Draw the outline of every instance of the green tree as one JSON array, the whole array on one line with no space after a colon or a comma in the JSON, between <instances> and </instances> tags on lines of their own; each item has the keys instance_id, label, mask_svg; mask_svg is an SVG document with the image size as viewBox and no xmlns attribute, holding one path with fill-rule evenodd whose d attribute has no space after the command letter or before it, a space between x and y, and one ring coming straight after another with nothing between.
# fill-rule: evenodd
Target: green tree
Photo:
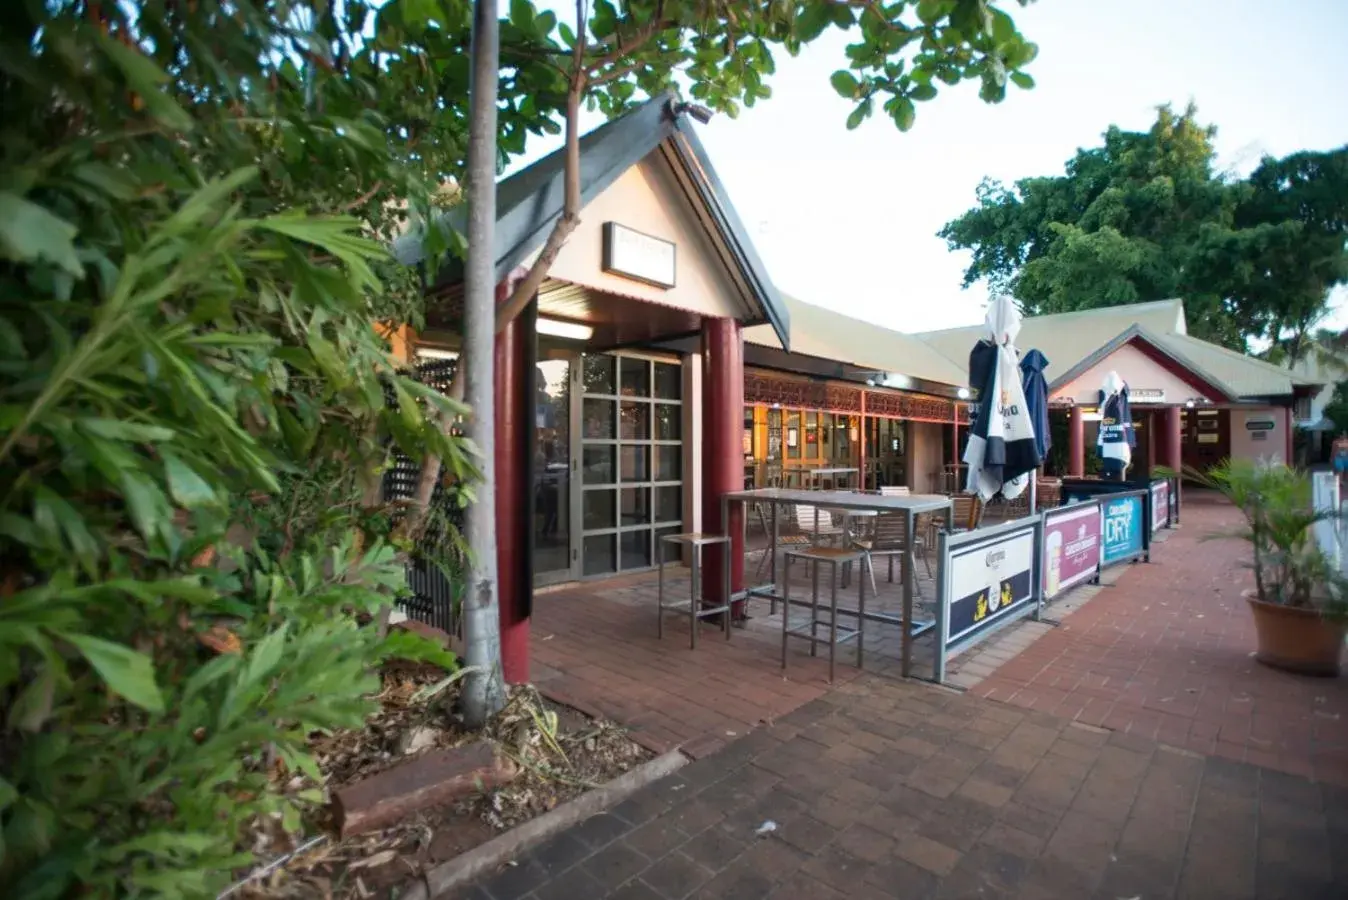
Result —
<instances>
[{"instance_id":1,"label":"green tree","mask_svg":"<svg viewBox=\"0 0 1348 900\"><path fill-rule=\"evenodd\" d=\"M1101 147L1079 150L1062 176L1026 178L1009 188L991 180L979 186L976 206L939 231L952 250L972 250L964 285L985 279L993 290L1011 293L1031 315L1183 297L1193 334L1244 350L1249 339L1263 338L1276 343L1303 340L1324 313L1328 291L1348 277L1348 148L1326 153L1298 153L1281 160L1265 159L1248 179L1234 179L1215 172L1212 127L1199 124L1192 105L1181 115L1164 106L1148 132L1130 132L1111 126Z\"/></svg>"},{"instance_id":2,"label":"green tree","mask_svg":"<svg viewBox=\"0 0 1348 900\"><path fill-rule=\"evenodd\" d=\"M414 77L416 67L376 64L360 41L368 11L361 3L216 1L107 3L42 1L3 4L0 23L0 423L0 881L7 897L212 896L249 857L241 840L260 823L296 830L303 810L323 800L320 774L306 747L313 729L357 726L372 707L373 665L390 652L454 662L440 649L368 626L403 588L407 547L377 489L392 450L435 455L465 485L473 474L471 448L432 420L466 410L394 369L375 323L420 320L420 284L390 260L383 243L436 204L436 179L457 165L441 157L461 136L451 113L425 128L382 91L380 78Z\"/></svg>"}]
</instances>

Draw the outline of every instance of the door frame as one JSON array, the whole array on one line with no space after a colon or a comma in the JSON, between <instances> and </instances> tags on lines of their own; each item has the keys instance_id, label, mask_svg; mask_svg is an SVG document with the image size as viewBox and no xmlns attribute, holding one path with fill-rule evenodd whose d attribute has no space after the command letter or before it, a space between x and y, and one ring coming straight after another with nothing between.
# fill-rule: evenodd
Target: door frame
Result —
<instances>
[{"instance_id":1,"label":"door frame","mask_svg":"<svg viewBox=\"0 0 1348 900\"><path fill-rule=\"evenodd\" d=\"M550 347L545 357L541 352L538 362L565 361L568 365L568 407L567 411L568 429L568 474L566 495L567 511L567 556L568 564L566 568L534 572L533 584L535 588L577 581L580 573L579 545L580 510L579 475L580 443L579 438L580 416L580 385L581 353L568 348ZM534 422L534 439L531 443L531 452L535 451L537 439L537 421Z\"/></svg>"}]
</instances>

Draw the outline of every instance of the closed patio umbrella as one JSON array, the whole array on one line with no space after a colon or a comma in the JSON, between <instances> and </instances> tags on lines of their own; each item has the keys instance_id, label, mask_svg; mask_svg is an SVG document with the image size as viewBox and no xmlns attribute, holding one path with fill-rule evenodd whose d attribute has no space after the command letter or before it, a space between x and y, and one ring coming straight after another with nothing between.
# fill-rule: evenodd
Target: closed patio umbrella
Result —
<instances>
[{"instance_id":1,"label":"closed patio umbrella","mask_svg":"<svg viewBox=\"0 0 1348 900\"><path fill-rule=\"evenodd\" d=\"M1131 451L1137 440L1133 429L1128 386L1116 372L1111 371L1106 376L1099 395L1101 419L1097 440L1097 447L1106 479L1120 481L1125 479L1127 470L1131 464Z\"/></svg>"},{"instance_id":2,"label":"closed patio umbrella","mask_svg":"<svg viewBox=\"0 0 1348 900\"><path fill-rule=\"evenodd\" d=\"M1021 358L1020 365L1021 379L1026 401L1027 411L1034 429L1037 449L1041 462L1047 459L1048 452L1052 445L1048 416L1048 389L1044 371L1050 363L1038 349L1032 349ZM1030 484L1029 510L1032 515L1037 509L1037 478L1032 478Z\"/></svg>"},{"instance_id":3,"label":"closed patio umbrella","mask_svg":"<svg viewBox=\"0 0 1348 900\"><path fill-rule=\"evenodd\" d=\"M1001 296L991 300L986 318L987 334L971 351L969 368L971 385L978 390L978 401L964 457L968 470L966 492L976 495L985 503L1000 493L1006 499L1018 498L1029 482L1028 473L1036 470L1042 461L1026 399L1014 343L1020 328L1021 316L1009 297Z\"/></svg>"}]
</instances>

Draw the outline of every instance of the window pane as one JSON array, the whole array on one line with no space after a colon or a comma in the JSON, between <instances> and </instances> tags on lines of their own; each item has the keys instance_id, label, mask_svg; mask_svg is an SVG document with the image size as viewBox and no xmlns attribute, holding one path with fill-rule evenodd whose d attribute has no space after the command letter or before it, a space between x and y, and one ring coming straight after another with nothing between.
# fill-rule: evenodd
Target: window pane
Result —
<instances>
[{"instance_id":1,"label":"window pane","mask_svg":"<svg viewBox=\"0 0 1348 900\"><path fill-rule=\"evenodd\" d=\"M651 554L651 545L652 533L648 528L637 531L625 532L620 535L622 555L622 566L623 570L648 567L653 564Z\"/></svg>"},{"instance_id":2,"label":"window pane","mask_svg":"<svg viewBox=\"0 0 1348 900\"><path fill-rule=\"evenodd\" d=\"M616 447L607 445L586 445L583 451L583 484L610 484L616 481L615 463Z\"/></svg>"},{"instance_id":3,"label":"window pane","mask_svg":"<svg viewBox=\"0 0 1348 900\"><path fill-rule=\"evenodd\" d=\"M622 488L621 509L621 525L626 526L650 523L650 488L641 487L639 488Z\"/></svg>"},{"instance_id":4,"label":"window pane","mask_svg":"<svg viewBox=\"0 0 1348 900\"><path fill-rule=\"evenodd\" d=\"M657 446L656 451L656 472L654 481L677 481L682 479L682 446Z\"/></svg>"},{"instance_id":5,"label":"window pane","mask_svg":"<svg viewBox=\"0 0 1348 900\"><path fill-rule=\"evenodd\" d=\"M615 437L615 405L613 401L587 398L583 402L583 437L593 439L611 439Z\"/></svg>"},{"instance_id":6,"label":"window pane","mask_svg":"<svg viewBox=\"0 0 1348 900\"><path fill-rule=\"evenodd\" d=\"M583 574L588 576L616 572L615 535L605 535L589 536L584 539L583 554L584 559L583 568Z\"/></svg>"},{"instance_id":7,"label":"window pane","mask_svg":"<svg viewBox=\"0 0 1348 900\"><path fill-rule=\"evenodd\" d=\"M625 440L648 440L650 436L650 404L645 402L638 402L624 401L621 405L621 437Z\"/></svg>"},{"instance_id":8,"label":"window pane","mask_svg":"<svg viewBox=\"0 0 1348 900\"><path fill-rule=\"evenodd\" d=\"M666 486L656 488L656 521L665 522L679 522L682 517L682 486Z\"/></svg>"},{"instance_id":9,"label":"window pane","mask_svg":"<svg viewBox=\"0 0 1348 900\"><path fill-rule=\"evenodd\" d=\"M621 392L623 396L650 397L650 361L641 359L621 358L619 362L621 383Z\"/></svg>"},{"instance_id":10,"label":"window pane","mask_svg":"<svg viewBox=\"0 0 1348 900\"><path fill-rule=\"evenodd\" d=\"M615 358L608 356L585 356L583 367L584 392L588 393L615 394Z\"/></svg>"},{"instance_id":11,"label":"window pane","mask_svg":"<svg viewBox=\"0 0 1348 900\"><path fill-rule=\"evenodd\" d=\"M655 403L655 438L659 440L680 440L682 436L681 426L682 406L674 404Z\"/></svg>"},{"instance_id":12,"label":"window pane","mask_svg":"<svg viewBox=\"0 0 1348 900\"><path fill-rule=\"evenodd\" d=\"M583 529L592 530L615 527L615 503L614 499L615 491L611 489L595 489L583 491Z\"/></svg>"},{"instance_id":13,"label":"window pane","mask_svg":"<svg viewBox=\"0 0 1348 900\"><path fill-rule=\"evenodd\" d=\"M659 552L662 553L666 563L679 561L681 557L681 546L676 543L665 543L659 539L665 536L680 533L680 525L657 529L655 533L659 548Z\"/></svg>"},{"instance_id":14,"label":"window pane","mask_svg":"<svg viewBox=\"0 0 1348 900\"><path fill-rule=\"evenodd\" d=\"M621 478L622 482L645 481L650 480L650 446L641 446L623 445L620 452L620 466Z\"/></svg>"},{"instance_id":15,"label":"window pane","mask_svg":"<svg viewBox=\"0 0 1348 900\"><path fill-rule=\"evenodd\" d=\"M666 363L654 362L655 396L661 399L676 400L681 398L681 366Z\"/></svg>"}]
</instances>

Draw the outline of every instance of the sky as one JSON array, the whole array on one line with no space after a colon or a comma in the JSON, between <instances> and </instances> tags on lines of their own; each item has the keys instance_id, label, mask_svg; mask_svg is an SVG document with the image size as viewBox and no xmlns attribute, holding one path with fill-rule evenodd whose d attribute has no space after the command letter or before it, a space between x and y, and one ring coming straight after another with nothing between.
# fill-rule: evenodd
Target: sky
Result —
<instances>
[{"instance_id":1,"label":"sky","mask_svg":"<svg viewBox=\"0 0 1348 900\"><path fill-rule=\"evenodd\" d=\"M843 124L852 107L829 86L829 74L845 65L845 35L832 31L793 58L778 52L772 98L732 119L719 114L698 133L778 289L795 297L891 328L912 332L981 322L988 293L982 285L961 288L968 253L950 251L936 232L975 203L975 188L985 176L1009 182L1028 176L1059 174L1076 148L1094 146L1111 123L1132 131L1149 128L1157 105L1197 103L1200 120L1217 126L1218 167L1245 174L1264 156L1348 145L1348 53L1348 0L1038 0L1025 8L1002 0L1023 34L1040 45L1039 57L1028 68L1038 85L1028 92L1010 86L1006 101L993 107L978 100L976 81L945 89L937 99L918 106L916 125L905 135L882 115L849 132ZM1336 291L1328 325L1348 328L1348 290ZM538 138L524 162L556 147Z\"/></svg>"}]
</instances>

